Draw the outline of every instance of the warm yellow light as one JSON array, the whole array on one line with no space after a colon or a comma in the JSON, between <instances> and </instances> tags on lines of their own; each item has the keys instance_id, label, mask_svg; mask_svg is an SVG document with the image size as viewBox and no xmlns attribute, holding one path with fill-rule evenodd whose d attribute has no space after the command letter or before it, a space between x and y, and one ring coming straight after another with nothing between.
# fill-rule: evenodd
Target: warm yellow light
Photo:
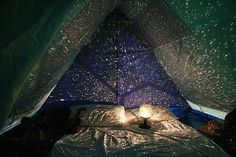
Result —
<instances>
[{"instance_id":1,"label":"warm yellow light","mask_svg":"<svg viewBox=\"0 0 236 157\"><path fill-rule=\"evenodd\" d=\"M140 117L146 118L150 118L151 117L153 112L153 108L152 105L146 104L142 104L144 105L141 105L139 109L139 113Z\"/></svg>"},{"instance_id":2,"label":"warm yellow light","mask_svg":"<svg viewBox=\"0 0 236 157\"><path fill-rule=\"evenodd\" d=\"M119 122L123 124L126 123L126 118L125 111L124 107L119 107L116 112L117 113L119 118Z\"/></svg>"}]
</instances>

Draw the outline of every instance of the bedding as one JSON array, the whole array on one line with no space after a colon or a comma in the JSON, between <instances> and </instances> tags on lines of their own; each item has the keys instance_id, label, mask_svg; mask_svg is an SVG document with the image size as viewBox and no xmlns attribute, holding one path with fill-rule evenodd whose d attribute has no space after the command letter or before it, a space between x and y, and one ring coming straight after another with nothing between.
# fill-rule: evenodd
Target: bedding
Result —
<instances>
[{"instance_id":1,"label":"bedding","mask_svg":"<svg viewBox=\"0 0 236 157\"><path fill-rule=\"evenodd\" d=\"M54 146L51 153L51 157L80 157L87 156L85 157L104 156L123 156L127 157L156 156L161 157L174 156L185 157L183 156L202 157L224 157L228 156L220 147L194 129L183 124L174 116L166 110L162 108L157 108L158 114L165 114L169 116L159 115L159 119L160 117L164 118L160 120L155 120L150 123L152 129L142 129L138 127L139 120L136 119L137 115L137 109L126 110L126 125L117 125L111 126L112 122L108 126L106 124L111 115L110 114L104 120L104 114L115 109L111 107L110 109L104 108L95 108L88 111L84 119L86 121L87 116L94 116L95 111L100 111L96 119L100 119L98 127L95 121L88 120L90 125L83 127L77 134L66 136L59 140ZM119 109L122 116L123 111ZM105 110L107 112L101 112L101 110ZM153 116L158 117L155 113ZM93 114L88 114L93 112ZM134 123L129 123L131 121ZM94 122L95 126L92 122Z\"/></svg>"},{"instance_id":2,"label":"bedding","mask_svg":"<svg viewBox=\"0 0 236 157\"><path fill-rule=\"evenodd\" d=\"M90 107L80 113L81 125L82 126L121 126L124 121L125 115L125 111L124 106L114 105L96 105L91 107Z\"/></svg>"}]
</instances>

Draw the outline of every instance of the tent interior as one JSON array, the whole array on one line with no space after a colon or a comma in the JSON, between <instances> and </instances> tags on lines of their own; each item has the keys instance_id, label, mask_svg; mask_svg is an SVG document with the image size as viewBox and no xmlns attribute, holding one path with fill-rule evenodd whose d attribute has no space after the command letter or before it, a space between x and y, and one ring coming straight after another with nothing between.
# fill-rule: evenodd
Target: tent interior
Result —
<instances>
[{"instance_id":1,"label":"tent interior","mask_svg":"<svg viewBox=\"0 0 236 157\"><path fill-rule=\"evenodd\" d=\"M161 0L110 0L38 1L18 0L14 2L4 1L0 4L1 30L0 57L0 155L9 156L138 156L234 156L236 148L235 122L236 90L236 2L232 0L227 1ZM151 129L144 129L139 127L141 122L138 111L143 104L151 104L153 112L149 122Z\"/></svg>"}]
</instances>

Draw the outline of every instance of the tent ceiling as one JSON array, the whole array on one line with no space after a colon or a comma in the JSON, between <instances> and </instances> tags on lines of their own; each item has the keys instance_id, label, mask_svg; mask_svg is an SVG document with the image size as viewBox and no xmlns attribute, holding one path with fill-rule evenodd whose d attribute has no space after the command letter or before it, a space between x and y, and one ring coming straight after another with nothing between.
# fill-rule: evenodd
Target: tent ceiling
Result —
<instances>
[{"instance_id":1,"label":"tent ceiling","mask_svg":"<svg viewBox=\"0 0 236 157\"><path fill-rule=\"evenodd\" d=\"M172 108L179 111L185 111L189 109L189 106L171 79L165 71L158 60L156 59L148 42L143 39L142 35L134 23L128 19L116 8L102 23L93 37L91 42L82 49L78 54L72 65L58 83L56 87L51 94L44 106L45 108L51 105L56 106L64 101L64 105L71 105L77 102L77 105L82 104L100 103L109 102L115 104L123 105L126 107L137 107L141 104L146 103L160 105ZM185 116L177 113L179 117Z\"/></svg>"},{"instance_id":2,"label":"tent ceiling","mask_svg":"<svg viewBox=\"0 0 236 157\"><path fill-rule=\"evenodd\" d=\"M91 36L102 21L118 4L121 8L123 13L130 19L134 21L143 33L146 40L150 42L153 51L184 96L186 98L193 102L201 104L215 109L229 111L236 107L236 102L236 39L236 24L235 1L226 1L209 2L204 6L205 1L201 1L163 0L158 1L146 0L127 0L115 1L110 0L80 1L59 1L40 3L36 1L30 1L24 0L13 4L5 2L1 7L1 28L0 63L0 126L2 126L6 119L10 117L14 120L31 112L39 104L41 99L55 86L84 44L88 42ZM16 105L19 109L19 115L10 115L11 111ZM37 6L37 10L31 8ZM203 20L205 16L208 20Z\"/></svg>"}]
</instances>

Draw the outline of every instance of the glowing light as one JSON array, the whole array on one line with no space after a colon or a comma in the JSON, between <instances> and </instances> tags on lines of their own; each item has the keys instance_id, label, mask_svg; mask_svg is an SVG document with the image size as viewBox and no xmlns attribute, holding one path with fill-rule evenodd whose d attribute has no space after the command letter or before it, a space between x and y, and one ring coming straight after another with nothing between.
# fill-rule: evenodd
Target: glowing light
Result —
<instances>
[{"instance_id":1,"label":"glowing light","mask_svg":"<svg viewBox=\"0 0 236 157\"><path fill-rule=\"evenodd\" d=\"M120 107L122 108L118 108L116 112L117 113L119 118L119 122L123 124L126 123L126 118L125 111L124 107Z\"/></svg>"},{"instance_id":2,"label":"glowing light","mask_svg":"<svg viewBox=\"0 0 236 157\"><path fill-rule=\"evenodd\" d=\"M139 109L139 113L140 117L146 118L150 118L151 117L153 113L153 109L152 105L146 104L142 104L144 105L141 105Z\"/></svg>"}]
</instances>

